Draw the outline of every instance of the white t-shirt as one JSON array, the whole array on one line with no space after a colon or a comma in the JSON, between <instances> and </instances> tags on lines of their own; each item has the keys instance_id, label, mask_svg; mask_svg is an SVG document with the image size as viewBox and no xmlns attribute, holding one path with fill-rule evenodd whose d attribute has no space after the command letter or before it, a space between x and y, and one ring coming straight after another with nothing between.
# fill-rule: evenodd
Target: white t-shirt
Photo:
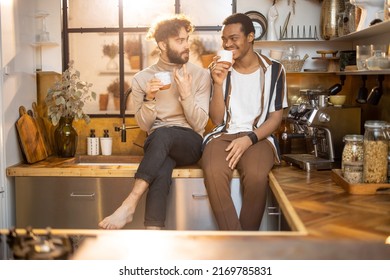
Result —
<instances>
[{"instance_id":1,"label":"white t-shirt","mask_svg":"<svg viewBox=\"0 0 390 280\"><path fill-rule=\"evenodd\" d=\"M255 119L260 113L261 104L260 73L260 69L250 74L242 74L232 69L231 80L231 93L229 107L231 118L227 129L227 133L232 134L247 131L253 131L253 124Z\"/></svg>"}]
</instances>

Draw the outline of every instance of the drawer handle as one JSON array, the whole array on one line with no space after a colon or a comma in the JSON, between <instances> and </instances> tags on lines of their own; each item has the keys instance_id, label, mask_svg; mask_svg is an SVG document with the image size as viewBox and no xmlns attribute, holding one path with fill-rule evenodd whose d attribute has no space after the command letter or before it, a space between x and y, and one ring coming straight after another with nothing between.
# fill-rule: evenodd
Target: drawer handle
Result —
<instances>
[{"instance_id":1,"label":"drawer handle","mask_svg":"<svg viewBox=\"0 0 390 280\"><path fill-rule=\"evenodd\" d=\"M192 194L192 197L195 199L208 198L208 195L206 194Z\"/></svg>"},{"instance_id":2,"label":"drawer handle","mask_svg":"<svg viewBox=\"0 0 390 280\"><path fill-rule=\"evenodd\" d=\"M84 197L93 198L95 195L95 193L87 194L80 194L72 192L70 195L70 197Z\"/></svg>"},{"instance_id":3,"label":"drawer handle","mask_svg":"<svg viewBox=\"0 0 390 280\"><path fill-rule=\"evenodd\" d=\"M267 207L268 216L269 215L273 215L277 216L281 215L279 207Z\"/></svg>"}]
</instances>

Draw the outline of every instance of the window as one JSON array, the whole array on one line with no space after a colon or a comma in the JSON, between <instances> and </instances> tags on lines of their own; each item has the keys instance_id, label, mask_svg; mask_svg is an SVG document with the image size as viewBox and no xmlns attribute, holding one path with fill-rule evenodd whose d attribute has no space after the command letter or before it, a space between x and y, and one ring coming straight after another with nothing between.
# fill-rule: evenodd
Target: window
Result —
<instances>
[{"instance_id":1,"label":"window","mask_svg":"<svg viewBox=\"0 0 390 280\"><path fill-rule=\"evenodd\" d=\"M86 104L86 112L92 116L116 116L120 114L132 114L133 111L128 101L125 107L124 93L131 85L132 76L140 70L156 62L158 55L155 42L147 41L145 37L147 31L153 20L163 14L183 13L190 17L196 27L191 39L195 43L203 42L206 48L215 53L221 46L219 29L220 31L222 21L235 10L235 0L162 0L158 1L154 0L63 0L63 45L64 53L63 64L65 69L71 59L75 62L75 66L80 72L83 80L93 83L93 89L97 94L97 101ZM195 53L196 48L191 48L191 62L202 65L202 57Z\"/></svg>"}]
</instances>

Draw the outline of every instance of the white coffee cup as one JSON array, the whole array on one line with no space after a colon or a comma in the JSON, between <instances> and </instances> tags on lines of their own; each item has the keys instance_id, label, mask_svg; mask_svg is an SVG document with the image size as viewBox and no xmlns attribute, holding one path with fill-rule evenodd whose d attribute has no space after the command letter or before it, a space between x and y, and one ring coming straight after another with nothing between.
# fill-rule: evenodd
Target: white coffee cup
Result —
<instances>
[{"instance_id":1,"label":"white coffee cup","mask_svg":"<svg viewBox=\"0 0 390 280\"><path fill-rule=\"evenodd\" d=\"M163 87L160 88L160 90L165 90L170 88L171 84L171 73L169 72L159 72L154 75L154 76L160 80L163 84Z\"/></svg>"},{"instance_id":2,"label":"white coffee cup","mask_svg":"<svg viewBox=\"0 0 390 280\"><path fill-rule=\"evenodd\" d=\"M233 58L233 52L231 51L222 49L217 52L217 55L221 57L218 60L218 62L226 62L232 64Z\"/></svg>"}]
</instances>

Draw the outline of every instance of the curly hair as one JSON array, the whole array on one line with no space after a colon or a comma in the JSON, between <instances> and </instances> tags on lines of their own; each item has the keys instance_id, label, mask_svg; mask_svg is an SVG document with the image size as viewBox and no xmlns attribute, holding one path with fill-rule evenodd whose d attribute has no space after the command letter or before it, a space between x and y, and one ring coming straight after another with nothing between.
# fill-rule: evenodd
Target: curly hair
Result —
<instances>
[{"instance_id":1,"label":"curly hair","mask_svg":"<svg viewBox=\"0 0 390 280\"><path fill-rule=\"evenodd\" d=\"M163 41L171 37L178 36L181 28L184 27L188 33L192 33L194 30L194 26L191 22L188 17L182 14L175 14L177 15L170 16L159 20L151 26L146 36L147 39L153 39L157 42Z\"/></svg>"}]
</instances>

